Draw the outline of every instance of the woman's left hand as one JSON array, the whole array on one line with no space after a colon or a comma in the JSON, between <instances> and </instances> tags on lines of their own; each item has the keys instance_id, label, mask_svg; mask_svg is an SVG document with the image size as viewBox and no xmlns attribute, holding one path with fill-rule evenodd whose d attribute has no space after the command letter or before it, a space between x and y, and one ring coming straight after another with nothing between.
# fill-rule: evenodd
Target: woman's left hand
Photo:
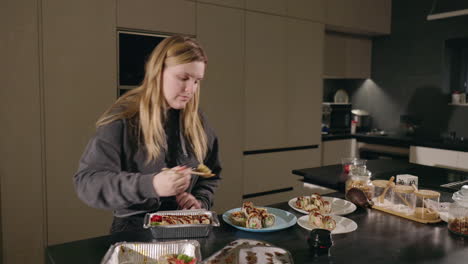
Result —
<instances>
[{"instance_id":1,"label":"woman's left hand","mask_svg":"<svg viewBox=\"0 0 468 264\"><path fill-rule=\"evenodd\" d=\"M195 198L192 194L185 192L182 193L176 196L176 200L179 206L179 208L184 209L201 209L202 207L200 201Z\"/></svg>"}]
</instances>

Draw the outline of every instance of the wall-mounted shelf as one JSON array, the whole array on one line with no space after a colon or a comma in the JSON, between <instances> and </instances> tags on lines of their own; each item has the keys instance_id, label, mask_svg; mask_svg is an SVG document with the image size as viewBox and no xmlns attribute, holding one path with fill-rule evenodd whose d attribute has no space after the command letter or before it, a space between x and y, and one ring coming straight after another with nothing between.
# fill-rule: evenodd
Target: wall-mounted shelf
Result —
<instances>
[{"instance_id":1,"label":"wall-mounted shelf","mask_svg":"<svg viewBox=\"0 0 468 264\"><path fill-rule=\"evenodd\" d=\"M461 103L455 104L453 103L449 103L450 106L461 106L468 107L468 103L460 104Z\"/></svg>"}]
</instances>

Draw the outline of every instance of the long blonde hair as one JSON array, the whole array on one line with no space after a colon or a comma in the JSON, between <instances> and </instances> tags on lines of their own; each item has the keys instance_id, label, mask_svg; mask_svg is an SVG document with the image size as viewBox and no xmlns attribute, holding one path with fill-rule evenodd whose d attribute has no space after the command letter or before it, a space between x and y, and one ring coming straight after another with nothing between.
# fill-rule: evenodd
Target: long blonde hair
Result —
<instances>
[{"instance_id":1,"label":"long blonde hair","mask_svg":"<svg viewBox=\"0 0 468 264\"><path fill-rule=\"evenodd\" d=\"M146 148L148 156L147 162L154 160L158 157L163 150L167 148L165 132L163 127L167 117L166 112L170 108L164 97L162 87L162 74L166 66L182 64L198 61L204 62L207 65L207 56L197 41L192 38L183 36L173 36L165 39L153 50L145 66L145 76L142 84L138 87L129 91L119 98L99 119L96 123L97 127L104 125L116 120L126 118L138 117L138 131L143 134L143 142ZM190 144L195 155L198 161L202 164L207 151L207 137L198 111L200 90L201 89L197 89L193 97L181 111L182 125L181 129Z\"/></svg>"}]
</instances>

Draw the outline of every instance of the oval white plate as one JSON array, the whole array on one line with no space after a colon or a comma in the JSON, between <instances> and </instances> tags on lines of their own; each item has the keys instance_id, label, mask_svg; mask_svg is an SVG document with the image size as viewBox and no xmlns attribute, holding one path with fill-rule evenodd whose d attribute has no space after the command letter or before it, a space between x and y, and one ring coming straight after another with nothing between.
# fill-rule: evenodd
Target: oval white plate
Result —
<instances>
[{"instance_id":1,"label":"oval white plate","mask_svg":"<svg viewBox=\"0 0 468 264\"><path fill-rule=\"evenodd\" d=\"M358 226L357 225L354 221L348 218L336 215L331 215L331 216L336 222L336 228L330 232L332 233L330 234L339 234L352 232L356 230ZM298 225L305 229L310 230L316 229L319 228L315 226L308 223L308 215L304 215L297 220Z\"/></svg>"},{"instance_id":2,"label":"oval white plate","mask_svg":"<svg viewBox=\"0 0 468 264\"><path fill-rule=\"evenodd\" d=\"M329 214L340 215L344 215L349 214L355 211L356 209L356 205L346 200L338 198L332 197L326 197L322 196L323 200L326 201L330 202L331 206L331 213ZM304 214L308 214L308 212L299 208L295 207L295 205L297 198L294 198L288 201L288 205L293 209L299 212Z\"/></svg>"}]
</instances>

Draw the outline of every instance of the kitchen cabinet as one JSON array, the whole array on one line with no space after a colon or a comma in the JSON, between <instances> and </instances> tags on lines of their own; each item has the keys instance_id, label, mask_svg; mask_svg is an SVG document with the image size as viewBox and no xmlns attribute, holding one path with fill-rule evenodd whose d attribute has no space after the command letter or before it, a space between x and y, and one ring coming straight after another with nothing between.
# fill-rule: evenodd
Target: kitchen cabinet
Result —
<instances>
[{"instance_id":1,"label":"kitchen cabinet","mask_svg":"<svg viewBox=\"0 0 468 264\"><path fill-rule=\"evenodd\" d=\"M319 131L321 130L322 106L322 87L323 83L321 76L323 69L323 46L324 28L321 24L292 19L287 19L287 38L286 45L287 53L286 62L287 70L285 91L287 100L286 105L286 145L289 147L294 146L315 145L319 145L321 141L321 135Z\"/></svg>"},{"instance_id":2,"label":"kitchen cabinet","mask_svg":"<svg viewBox=\"0 0 468 264\"><path fill-rule=\"evenodd\" d=\"M155 32L173 33L195 35L196 33L196 3L192 1L178 0L173 0L169 1L163 0L141 0L137 1L117 0L117 27L121 28L130 29L143 30Z\"/></svg>"},{"instance_id":3,"label":"kitchen cabinet","mask_svg":"<svg viewBox=\"0 0 468 264\"><path fill-rule=\"evenodd\" d=\"M327 0L325 3L325 16L324 18L327 30L359 34L375 35L390 34L391 28L391 14L392 0L387 0Z\"/></svg>"},{"instance_id":4,"label":"kitchen cabinet","mask_svg":"<svg viewBox=\"0 0 468 264\"><path fill-rule=\"evenodd\" d=\"M324 33L323 25L307 21L301 21L293 19L246 11L246 18L245 111L245 150L255 150L319 144L320 140L320 128L322 88L321 76L323 64L323 58L321 54Z\"/></svg>"},{"instance_id":5,"label":"kitchen cabinet","mask_svg":"<svg viewBox=\"0 0 468 264\"><path fill-rule=\"evenodd\" d=\"M243 162L244 122L243 117L244 99L243 95L244 75L244 20L245 12L241 10L200 3L197 6L197 38L206 51L209 59L205 77L201 84L201 108L205 112L219 139L220 157L223 169L222 174L222 183L216 194L215 211L220 212L239 206L243 192L242 187L242 172Z\"/></svg>"},{"instance_id":6,"label":"kitchen cabinet","mask_svg":"<svg viewBox=\"0 0 468 264\"><path fill-rule=\"evenodd\" d=\"M246 8L247 10L256 11L273 14L285 16L287 13L287 0L246 0Z\"/></svg>"},{"instance_id":7,"label":"kitchen cabinet","mask_svg":"<svg viewBox=\"0 0 468 264\"><path fill-rule=\"evenodd\" d=\"M212 4L229 7L242 8L244 8L246 0L197 0L197 2L201 3ZM188 1L192 1L190 0L185 0Z\"/></svg>"},{"instance_id":8,"label":"kitchen cabinet","mask_svg":"<svg viewBox=\"0 0 468 264\"><path fill-rule=\"evenodd\" d=\"M286 147L287 121L286 122L287 113L286 88L287 84L286 75L286 51L286 30L287 22L286 18L247 11L246 14L245 51L246 55L245 60L245 146L245 150L251 150Z\"/></svg>"},{"instance_id":9,"label":"kitchen cabinet","mask_svg":"<svg viewBox=\"0 0 468 264\"><path fill-rule=\"evenodd\" d=\"M99 1L82 1L66 2L58 0L48 0L44 2L42 21L43 40L44 108L45 158L47 193L46 197L47 223L47 244L53 244L107 234L112 220L112 212L91 208L78 199L71 179L76 171L78 162L87 143L95 131L94 121L116 100L117 81L115 2L111 0Z\"/></svg>"},{"instance_id":10,"label":"kitchen cabinet","mask_svg":"<svg viewBox=\"0 0 468 264\"><path fill-rule=\"evenodd\" d=\"M311 20L315 22L323 22L324 18L325 2L327 0L316 0L312 1L308 0L286 0L287 6L286 5L287 12L287 16L305 19Z\"/></svg>"},{"instance_id":11,"label":"kitchen cabinet","mask_svg":"<svg viewBox=\"0 0 468 264\"><path fill-rule=\"evenodd\" d=\"M466 152L433 148L417 146L410 146L410 162L423 165L432 166L462 170L468 170L468 153Z\"/></svg>"},{"instance_id":12,"label":"kitchen cabinet","mask_svg":"<svg viewBox=\"0 0 468 264\"><path fill-rule=\"evenodd\" d=\"M325 34L325 44L324 51L325 55L324 62L324 78L369 78L371 75L371 58L372 40L368 38L348 35L345 34L329 32Z\"/></svg>"},{"instance_id":13,"label":"kitchen cabinet","mask_svg":"<svg viewBox=\"0 0 468 264\"><path fill-rule=\"evenodd\" d=\"M341 159L347 157L356 157L356 139L343 139L339 140L335 140L323 141L321 147L321 166L325 166L337 164L341 164Z\"/></svg>"},{"instance_id":14,"label":"kitchen cabinet","mask_svg":"<svg viewBox=\"0 0 468 264\"><path fill-rule=\"evenodd\" d=\"M46 223L46 213L44 209L45 175L43 150L44 152L42 122L43 114L41 110L44 106L41 70L41 52L40 18L41 2L31 0L27 1L2 1L0 10L2 38L0 42L0 59L2 87L0 93L2 100L0 107L0 121L2 125L2 135L0 139L0 179L1 183L0 216L0 263L44 263L44 249L47 245L45 239L47 231L44 227Z\"/></svg>"},{"instance_id":15,"label":"kitchen cabinet","mask_svg":"<svg viewBox=\"0 0 468 264\"><path fill-rule=\"evenodd\" d=\"M301 168L316 167L320 166L320 152L318 148L316 149L311 149L288 151L269 153L248 155L244 156L243 185L243 189L244 195L249 195L290 188L293 189L298 186L298 179L290 172L294 169ZM249 200L256 201L262 205L271 204L277 202L275 199L279 199L286 200L287 197L282 197L282 194L275 194L271 195L264 195L260 197L246 198L243 200Z\"/></svg>"}]
</instances>

